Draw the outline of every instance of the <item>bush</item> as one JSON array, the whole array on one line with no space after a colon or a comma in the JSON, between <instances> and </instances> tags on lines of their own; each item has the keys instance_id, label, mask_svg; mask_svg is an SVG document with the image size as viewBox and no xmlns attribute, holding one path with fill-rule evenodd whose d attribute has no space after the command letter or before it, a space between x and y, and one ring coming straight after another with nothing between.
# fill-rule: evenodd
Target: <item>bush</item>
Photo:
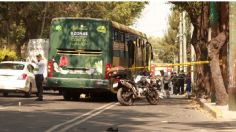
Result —
<instances>
[{"instance_id":1,"label":"bush","mask_svg":"<svg viewBox=\"0 0 236 132\"><path fill-rule=\"evenodd\" d=\"M13 51L9 49L0 49L0 61L2 61L6 55L9 57L9 60L13 60L17 59L16 52Z\"/></svg>"}]
</instances>

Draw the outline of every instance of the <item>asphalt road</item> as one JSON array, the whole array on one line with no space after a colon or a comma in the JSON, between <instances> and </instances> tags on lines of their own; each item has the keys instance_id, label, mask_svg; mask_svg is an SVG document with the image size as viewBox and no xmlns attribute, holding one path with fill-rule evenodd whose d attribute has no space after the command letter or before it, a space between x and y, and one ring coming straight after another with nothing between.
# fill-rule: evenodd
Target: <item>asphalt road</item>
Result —
<instances>
[{"instance_id":1,"label":"asphalt road","mask_svg":"<svg viewBox=\"0 0 236 132\"><path fill-rule=\"evenodd\" d=\"M236 131L236 121L226 122L221 122L214 119L208 114L200 110L196 104L190 100L185 99L178 96L168 99L161 100L159 105L149 105L146 100L140 100L135 102L133 106L121 106L118 102L102 100L92 101L86 99L78 101L64 101L62 97L57 94L51 94L53 93L44 95L45 100L42 102L33 101L36 97L27 98L21 97L23 95L11 95L8 97L2 97L0 94L0 131L3 132L57 132L94 132L107 131L132 132L177 132L182 131L201 132L232 131L232 132Z\"/></svg>"}]
</instances>

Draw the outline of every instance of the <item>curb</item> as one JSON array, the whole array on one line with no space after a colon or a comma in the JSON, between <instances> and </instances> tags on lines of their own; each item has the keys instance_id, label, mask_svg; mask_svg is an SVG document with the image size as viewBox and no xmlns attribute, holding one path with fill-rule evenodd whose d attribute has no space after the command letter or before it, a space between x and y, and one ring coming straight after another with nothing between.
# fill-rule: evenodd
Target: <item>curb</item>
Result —
<instances>
[{"instance_id":1,"label":"curb","mask_svg":"<svg viewBox=\"0 0 236 132\"><path fill-rule=\"evenodd\" d=\"M196 101L200 104L201 108L202 108L210 113L213 117L217 119L222 118L222 114L221 111L219 111L216 107L212 106L208 105L210 104L205 103L200 99L196 99Z\"/></svg>"}]
</instances>

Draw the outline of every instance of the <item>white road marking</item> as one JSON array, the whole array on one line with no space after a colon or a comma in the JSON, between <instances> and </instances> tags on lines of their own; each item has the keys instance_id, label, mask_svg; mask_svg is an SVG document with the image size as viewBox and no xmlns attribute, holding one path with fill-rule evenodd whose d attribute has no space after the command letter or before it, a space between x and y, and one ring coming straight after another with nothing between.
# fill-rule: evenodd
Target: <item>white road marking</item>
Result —
<instances>
[{"instance_id":1,"label":"white road marking","mask_svg":"<svg viewBox=\"0 0 236 132\"><path fill-rule=\"evenodd\" d=\"M57 132L64 132L73 127L82 123L95 116L103 112L104 111L113 107L118 104L116 103L111 105L107 107L105 107L105 108L100 110L95 113L94 113L91 115L90 115L87 117L74 123L64 127L64 128Z\"/></svg>"},{"instance_id":2,"label":"white road marking","mask_svg":"<svg viewBox=\"0 0 236 132\"><path fill-rule=\"evenodd\" d=\"M9 107L11 107L15 104L13 103L7 103L9 104L0 105L0 110L9 109ZM16 104L16 106L17 106L17 105Z\"/></svg>"},{"instance_id":3,"label":"white road marking","mask_svg":"<svg viewBox=\"0 0 236 132\"><path fill-rule=\"evenodd\" d=\"M8 107L0 107L0 110L8 109Z\"/></svg>"},{"instance_id":4,"label":"white road marking","mask_svg":"<svg viewBox=\"0 0 236 132\"><path fill-rule=\"evenodd\" d=\"M83 121L83 122L86 121L87 119L89 119L88 117L90 117L91 118L91 113L92 115L96 116L93 114L94 112L98 113L99 114L98 112L100 112L101 113L102 111L106 110L106 106L107 108L111 108L111 105L113 107L116 103L114 104L114 103L111 103L102 106L91 111L90 111L80 116L79 116L65 122L58 124L48 129L48 130L46 130L45 132L52 132L54 131L60 127L61 127L64 125L71 123L83 117L88 116L87 118L85 118L82 120L81 121L78 121L82 123L81 121ZM73 123L74 124L78 122ZM68 125L68 126L71 126L71 125ZM84 119L86 119L85 121ZM95 112L98 111L98 112ZM90 116L87 115L90 115ZM104 108L105 108L105 109ZM101 111L101 112L100 111ZM96 115L97 115L97 114ZM73 127L73 126L72 126ZM67 127L66 127L67 128ZM65 129L65 128L64 129Z\"/></svg>"},{"instance_id":5,"label":"white road marking","mask_svg":"<svg viewBox=\"0 0 236 132\"><path fill-rule=\"evenodd\" d=\"M6 103L8 104L0 105L1 107L14 105L18 103Z\"/></svg>"}]
</instances>

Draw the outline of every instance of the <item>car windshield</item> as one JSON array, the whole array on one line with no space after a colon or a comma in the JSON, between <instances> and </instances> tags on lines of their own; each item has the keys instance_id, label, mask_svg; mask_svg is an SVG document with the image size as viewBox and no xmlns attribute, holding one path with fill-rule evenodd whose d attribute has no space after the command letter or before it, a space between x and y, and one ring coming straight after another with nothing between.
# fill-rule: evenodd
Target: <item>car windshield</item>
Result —
<instances>
[{"instance_id":1,"label":"car windshield","mask_svg":"<svg viewBox=\"0 0 236 132\"><path fill-rule=\"evenodd\" d=\"M24 65L22 64L8 63L0 63L0 69L5 69L18 70L23 70L24 69Z\"/></svg>"}]
</instances>

